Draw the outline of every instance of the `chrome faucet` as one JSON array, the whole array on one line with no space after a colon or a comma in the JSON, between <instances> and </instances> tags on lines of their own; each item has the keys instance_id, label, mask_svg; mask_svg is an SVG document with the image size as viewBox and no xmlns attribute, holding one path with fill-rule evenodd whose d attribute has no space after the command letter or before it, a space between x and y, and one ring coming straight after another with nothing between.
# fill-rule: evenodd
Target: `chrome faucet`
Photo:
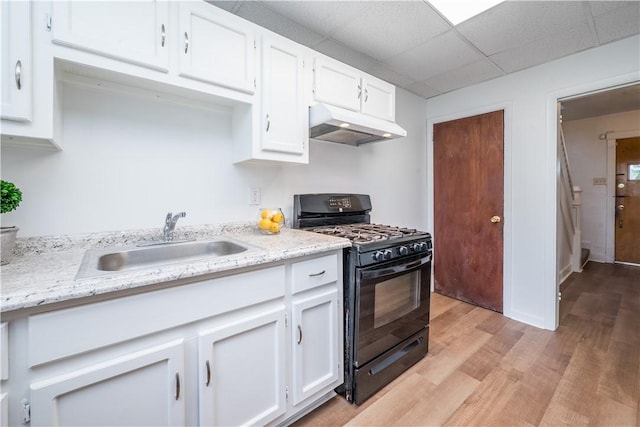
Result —
<instances>
[{"instance_id":1,"label":"chrome faucet","mask_svg":"<svg viewBox=\"0 0 640 427\"><path fill-rule=\"evenodd\" d=\"M173 240L173 233L178 219L182 218L186 216L186 212L181 212L175 215L172 214L172 212L168 212L166 216L165 223L163 230L163 242L169 242Z\"/></svg>"}]
</instances>

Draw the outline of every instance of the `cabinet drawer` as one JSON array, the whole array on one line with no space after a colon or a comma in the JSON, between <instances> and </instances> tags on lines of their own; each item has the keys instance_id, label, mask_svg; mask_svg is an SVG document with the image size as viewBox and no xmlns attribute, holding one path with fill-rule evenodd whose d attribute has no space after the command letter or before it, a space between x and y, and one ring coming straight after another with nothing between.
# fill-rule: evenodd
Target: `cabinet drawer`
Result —
<instances>
[{"instance_id":1,"label":"cabinet drawer","mask_svg":"<svg viewBox=\"0 0 640 427\"><path fill-rule=\"evenodd\" d=\"M292 265L292 292L296 293L334 282L338 280L338 257L336 253L312 259L305 261L297 262Z\"/></svg>"},{"instance_id":2,"label":"cabinet drawer","mask_svg":"<svg viewBox=\"0 0 640 427\"><path fill-rule=\"evenodd\" d=\"M28 319L29 366L33 366L139 337L284 296L285 290L285 266L277 266L269 268L228 276L170 288L32 316Z\"/></svg>"}]
</instances>

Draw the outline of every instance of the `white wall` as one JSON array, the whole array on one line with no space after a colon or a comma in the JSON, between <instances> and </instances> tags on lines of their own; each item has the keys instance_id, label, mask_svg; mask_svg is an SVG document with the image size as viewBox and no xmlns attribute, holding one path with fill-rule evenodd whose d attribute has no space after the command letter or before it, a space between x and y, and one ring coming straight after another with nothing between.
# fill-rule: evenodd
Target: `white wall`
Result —
<instances>
[{"instance_id":1,"label":"white wall","mask_svg":"<svg viewBox=\"0 0 640 427\"><path fill-rule=\"evenodd\" d=\"M550 329L556 327L556 146L556 99L562 97L639 79L640 49L640 37L636 36L589 50L539 66L430 99L427 103L429 157L432 149L432 124L438 122L475 114L506 105L506 113L511 115L511 121L505 123L505 142L509 151L505 156L506 179L505 188L505 314L518 320ZM429 218L431 228L433 215L431 211ZM427 200L433 200L432 190Z\"/></svg>"},{"instance_id":2,"label":"white wall","mask_svg":"<svg viewBox=\"0 0 640 427\"><path fill-rule=\"evenodd\" d=\"M605 254L607 245L607 239L612 237L607 235L607 202L608 186L616 184L607 181L607 185L593 185L593 178L607 178L607 140L602 140L598 137L606 132L619 132L640 130L640 111L625 112L579 120L563 121L563 128L571 166L574 185L580 186L583 190L582 221L582 246L591 250L589 259L600 262L606 262Z\"/></svg>"},{"instance_id":3,"label":"white wall","mask_svg":"<svg viewBox=\"0 0 640 427\"><path fill-rule=\"evenodd\" d=\"M20 226L20 237L162 227L166 212L185 210L188 216L178 224L198 224L255 220L259 207L249 205L249 187L261 187L263 206L281 206L290 215L293 193L298 192L356 192L371 193L374 205L373 220L423 228L426 224L425 191L425 128L426 104L424 100L406 91L398 90L397 121L408 130L409 137L356 148L330 143L311 142L310 165L275 166L233 165L229 113L222 108L202 109L146 96L110 91L73 83L64 86L64 107L63 152L54 152L2 147L2 178L16 183L23 192L23 202L15 212L3 215L2 224Z\"/></svg>"}]
</instances>

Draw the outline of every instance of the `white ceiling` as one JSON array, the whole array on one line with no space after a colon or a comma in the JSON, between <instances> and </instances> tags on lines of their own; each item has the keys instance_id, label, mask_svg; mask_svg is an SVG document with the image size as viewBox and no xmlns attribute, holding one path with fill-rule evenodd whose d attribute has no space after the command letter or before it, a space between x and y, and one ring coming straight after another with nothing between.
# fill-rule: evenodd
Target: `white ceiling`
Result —
<instances>
[{"instance_id":1,"label":"white ceiling","mask_svg":"<svg viewBox=\"0 0 640 427\"><path fill-rule=\"evenodd\" d=\"M427 98L517 71L640 33L640 1L506 1L466 21L454 26L426 1L406 0L402 1L209 1L216 5L275 32L423 97Z\"/></svg>"}]
</instances>

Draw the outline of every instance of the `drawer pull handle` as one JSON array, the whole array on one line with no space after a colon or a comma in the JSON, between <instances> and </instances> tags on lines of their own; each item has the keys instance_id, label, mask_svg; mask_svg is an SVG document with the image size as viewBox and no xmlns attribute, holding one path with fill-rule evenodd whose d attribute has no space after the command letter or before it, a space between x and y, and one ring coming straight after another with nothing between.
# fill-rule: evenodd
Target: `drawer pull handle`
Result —
<instances>
[{"instance_id":1,"label":"drawer pull handle","mask_svg":"<svg viewBox=\"0 0 640 427\"><path fill-rule=\"evenodd\" d=\"M266 126L266 132L268 132L270 128L270 117L268 113L266 116L267 125Z\"/></svg>"},{"instance_id":2,"label":"drawer pull handle","mask_svg":"<svg viewBox=\"0 0 640 427\"><path fill-rule=\"evenodd\" d=\"M165 45L166 33L165 28L165 24L162 24L161 27L161 47L164 47Z\"/></svg>"},{"instance_id":3,"label":"drawer pull handle","mask_svg":"<svg viewBox=\"0 0 640 427\"><path fill-rule=\"evenodd\" d=\"M179 400L181 388L180 385L180 379L179 374L177 371L175 375L176 383L175 396L175 400Z\"/></svg>"},{"instance_id":4,"label":"drawer pull handle","mask_svg":"<svg viewBox=\"0 0 640 427\"><path fill-rule=\"evenodd\" d=\"M300 325L297 326L298 332L298 337L297 344L300 344L302 341L302 330Z\"/></svg>"},{"instance_id":5,"label":"drawer pull handle","mask_svg":"<svg viewBox=\"0 0 640 427\"><path fill-rule=\"evenodd\" d=\"M188 53L189 43L189 39L188 34L186 31L184 34L185 41L185 45L184 52L186 54Z\"/></svg>"},{"instance_id":6,"label":"drawer pull handle","mask_svg":"<svg viewBox=\"0 0 640 427\"><path fill-rule=\"evenodd\" d=\"M207 359L206 364L206 380L205 385L208 386L210 385L211 379L211 374L210 363Z\"/></svg>"},{"instance_id":7,"label":"drawer pull handle","mask_svg":"<svg viewBox=\"0 0 640 427\"><path fill-rule=\"evenodd\" d=\"M22 64L20 60L19 59L16 63L15 68L15 82L18 90L21 90L21 76Z\"/></svg>"},{"instance_id":8,"label":"drawer pull handle","mask_svg":"<svg viewBox=\"0 0 640 427\"><path fill-rule=\"evenodd\" d=\"M319 273L309 274L309 277L314 277L323 276L321 275L325 274L326 270L321 270L323 271L317 272Z\"/></svg>"}]
</instances>

